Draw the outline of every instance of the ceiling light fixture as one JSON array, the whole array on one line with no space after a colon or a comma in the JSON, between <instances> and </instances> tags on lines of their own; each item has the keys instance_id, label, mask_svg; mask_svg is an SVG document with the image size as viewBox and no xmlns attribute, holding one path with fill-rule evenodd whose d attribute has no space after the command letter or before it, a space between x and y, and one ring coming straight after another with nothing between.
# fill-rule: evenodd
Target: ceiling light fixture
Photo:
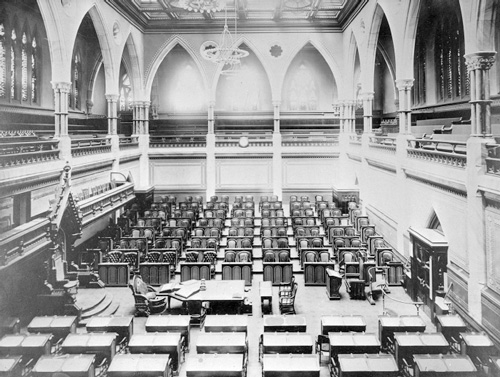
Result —
<instances>
[{"instance_id":1,"label":"ceiling light fixture","mask_svg":"<svg viewBox=\"0 0 500 377\"><path fill-rule=\"evenodd\" d=\"M171 2L171 5L191 11L203 13L205 12L210 13L219 11L225 8L226 4L226 0L175 0Z\"/></svg>"}]
</instances>

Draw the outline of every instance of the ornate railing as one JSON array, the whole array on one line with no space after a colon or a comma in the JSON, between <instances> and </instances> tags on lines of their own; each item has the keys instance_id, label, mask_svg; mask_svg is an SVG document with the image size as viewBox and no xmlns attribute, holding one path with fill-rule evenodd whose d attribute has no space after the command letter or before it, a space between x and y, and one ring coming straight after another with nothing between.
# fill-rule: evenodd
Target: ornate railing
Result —
<instances>
[{"instance_id":1,"label":"ornate railing","mask_svg":"<svg viewBox=\"0 0 500 377\"><path fill-rule=\"evenodd\" d=\"M50 221L46 218L39 218L41 219L36 219L7 231L0 236L0 266L4 266L16 258L25 256L36 251L49 247L51 244L49 229L50 231Z\"/></svg>"},{"instance_id":2,"label":"ornate railing","mask_svg":"<svg viewBox=\"0 0 500 377\"><path fill-rule=\"evenodd\" d=\"M426 139L415 139L413 140L408 140L408 146L407 151L409 157L429 161L440 163L446 165L462 168L465 168L467 164L466 147L466 142L443 141Z\"/></svg>"},{"instance_id":3,"label":"ornate railing","mask_svg":"<svg viewBox=\"0 0 500 377\"><path fill-rule=\"evenodd\" d=\"M339 142L338 141L338 134L321 134L299 133L293 133L291 134L282 134L282 146L291 147L303 147L326 146L337 146Z\"/></svg>"},{"instance_id":4,"label":"ornate railing","mask_svg":"<svg viewBox=\"0 0 500 377\"><path fill-rule=\"evenodd\" d=\"M362 141L361 140L361 135L360 135L354 134L356 135L350 135L349 143L352 145L356 145L361 146Z\"/></svg>"},{"instance_id":5,"label":"ornate railing","mask_svg":"<svg viewBox=\"0 0 500 377\"><path fill-rule=\"evenodd\" d=\"M139 144L138 137L134 136L120 136L119 139L119 149L122 150L129 149L138 148Z\"/></svg>"},{"instance_id":6,"label":"ornate railing","mask_svg":"<svg viewBox=\"0 0 500 377\"><path fill-rule=\"evenodd\" d=\"M369 147L371 148L375 148L387 151L394 153L396 152L396 138L390 137L375 136L371 136L369 139Z\"/></svg>"},{"instance_id":7,"label":"ornate railing","mask_svg":"<svg viewBox=\"0 0 500 377\"><path fill-rule=\"evenodd\" d=\"M202 147L206 147L206 135L177 135L173 136L150 136L150 148L169 148Z\"/></svg>"},{"instance_id":8,"label":"ornate railing","mask_svg":"<svg viewBox=\"0 0 500 377\"><path fill-rule=\"evenodd\" d=\"M39 138L32 130L18 130L14 131L0 131L0 168L5 168L22 165L51 161L59 159L58 140Z\"/></svg>"},{"instance_id":9,"label":"ornate railing","mask_svg":"<svg viewBox=\"0 0 500 377\"><path fill-rule=\"evenodd\" d=\"M96 137L94 138L84 138L72 139L71 144L71 152L73 157L83 156L87 155L104 153L111 152L111 146L110 139L106 137Z\"/></svg>"},{"instance_id":10,"label":"ornate railing","mask_svg":"<svg viewBox=\"0 0 500 377\"><path fill-rule=\"evenodd\" d=\"M115 188L93 197L78 201L77 205L82 215L82 225L84 226L98 217L100 217L115 210L129 201L135 198L134 189L134 184L131 182L127 182Z\"/></svg>"},{"instance_id":11,"label":"ornate railing","mask_svg":"<svg viewBox=\"0 0 500 377\"><path fill-rule=\"evenodd\" d=\"M268 134L264 133L260 134L256 133L254 134L220 134L216 135L216 147L236 147L240 146L240 140L242 136L248 137L248 147L272 147L273 143L272 138L272 134L268 133Z\"/></svg>"},{"instance_id":12,"label":"ornate railing","mask_svg":"<svg viewBox=\"0 0 500 377\"><path fill-rule=\"evenodd\" d=\"M486 173L498 176L500 176L500 145L498 144L488 144L487 147L487 151L488 153L486 159L485 157L486 167Z\"/></svg>"}]
</instances>

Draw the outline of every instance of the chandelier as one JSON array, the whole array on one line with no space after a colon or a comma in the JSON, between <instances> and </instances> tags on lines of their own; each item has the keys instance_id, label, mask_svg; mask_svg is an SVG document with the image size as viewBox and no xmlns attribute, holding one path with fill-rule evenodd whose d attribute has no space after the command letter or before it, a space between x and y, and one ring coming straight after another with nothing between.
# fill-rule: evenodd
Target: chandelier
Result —
<instances>
[{"instance_id":1,"label":"chandelier","mask_svg":"<svg viewBox=\"0 0 500 377\"><path fill-rule=\"evenodd\" d=\"M214 46L203 51L203 55L206 59L222 65L221 74L224 75L235 75L240 71L241 63L241 59L248 56L249 52L234 46L237 34L237 23L236 10L235 13L235 32L233 36L229 30L227 22L227 6L225 12L225 22L224 27L219 44L215 44Z\"/></svg>"},{"instance_id":2,"label":"chandelier","mask_svg":"<svg viewBox=\"0 0 500 377\"><path fill-rule=\"evenodd\" d=\"M210 13L219 11L225 8L226 0L174 0L171 5L191 11L203 13L205 12Z\"/></svg>"}]
</instances>

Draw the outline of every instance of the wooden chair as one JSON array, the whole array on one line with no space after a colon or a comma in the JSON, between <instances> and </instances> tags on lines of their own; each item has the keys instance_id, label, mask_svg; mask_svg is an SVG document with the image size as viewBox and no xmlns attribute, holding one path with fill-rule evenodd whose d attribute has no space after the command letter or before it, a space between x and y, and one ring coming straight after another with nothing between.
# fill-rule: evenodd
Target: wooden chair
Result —
<instances>
[{"instance_id":1,"label":"wooden chair","mask_svg":"<svg viewBox=\"0 0 500 377\"><path fill-rule=\"evenodd\" d=\"M316 351L318 355L320 365L328 365L330 361L330 344L329 337L325 335L320 334L317 338L316 343Z\"/></svg>"},{"instance_id":2,"label":"wooden chair","mask_svg":"<svg viewBox=\"0 0 500 377\"><path fill-rule=\"evenodd\" d=\"M151 286L146 284L142 279L141 275L134 275L132 282L129 286L132 291L135 300L136 316L143 315L148 316L152 313L164 312L166 306L165 297L158 297L155 289Z\"/></svg>"},{"instance_id":3,"label":"wooden chair","mask_svg":"<svg viewBox=\"0 0 500 377\"><path fill-rule=\"evenodd\" d=\"M194 300L188 300L187 303L187 311L190 316L190 324L199 326L201 329L203 326L207 311L210 303Z\"/></svg>"},{"instance_id":4,"label":"wooden chair","mask_svg":"<svg viewBox=\"0 0 500 377\"><path fill-rule=\"evenodd\" d=\"M298 284L295 282L292 289L291 293L287 294L280 294L279 301L279 305L280 313L283 314L296 314L295 307L295 299L298 287Z\"/></svg>"}]
</instances>

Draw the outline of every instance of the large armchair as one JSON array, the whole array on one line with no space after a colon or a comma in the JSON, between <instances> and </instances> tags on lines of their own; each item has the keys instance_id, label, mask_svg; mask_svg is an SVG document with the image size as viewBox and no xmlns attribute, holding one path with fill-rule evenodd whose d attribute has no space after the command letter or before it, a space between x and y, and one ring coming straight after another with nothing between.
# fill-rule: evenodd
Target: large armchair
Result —
<instances>
[{"instance_id":1,"label":"large armchair","mask_svg":"<svg viewBox=\"0 0 500 377\"><path fill-rule=\"evenodd\" d=\"M134 275L134 276L129 287L132 291L134 297L136 310L135 316L143 315L148 316L153 313L163 312L166 306L165 297L158 297L155 289L151 286L145 283L140 275Z\"/></svg>"}]
</instances>

